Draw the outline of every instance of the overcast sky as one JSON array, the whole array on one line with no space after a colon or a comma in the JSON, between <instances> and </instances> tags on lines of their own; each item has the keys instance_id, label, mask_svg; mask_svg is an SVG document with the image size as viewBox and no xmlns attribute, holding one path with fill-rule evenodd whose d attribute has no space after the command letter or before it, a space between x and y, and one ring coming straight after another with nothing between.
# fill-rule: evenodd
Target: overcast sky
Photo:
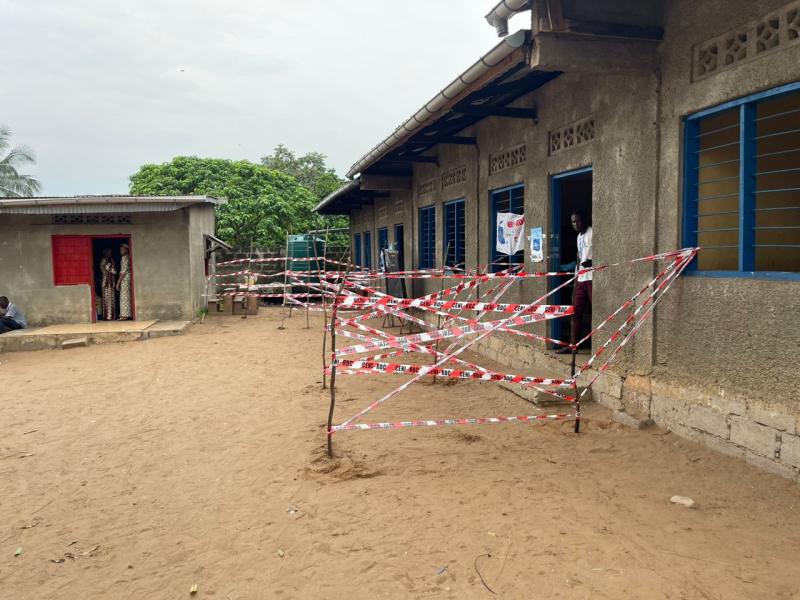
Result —
<instances>
[{"instance_id":1,"label":"overcast sky","mask_svg":"<svg viewBox=\"0 0 800 600\"><path fill-rule=\"evenodd\" d=\"M127 193L129 176L142 164L165 162L178 155L257 160L281 142L299 153L321 151L341 176L351 164L499 40L483 17L497 0L139 0L131 3L108 0L0 0L0 35L3 59L0 63L0 122L12 128L15 142L28 144L37 153L38 165L31 170L43 183L42 195ZM511 31L527 26L523 14L511 23Z\"/></svg>"}]
</instances>

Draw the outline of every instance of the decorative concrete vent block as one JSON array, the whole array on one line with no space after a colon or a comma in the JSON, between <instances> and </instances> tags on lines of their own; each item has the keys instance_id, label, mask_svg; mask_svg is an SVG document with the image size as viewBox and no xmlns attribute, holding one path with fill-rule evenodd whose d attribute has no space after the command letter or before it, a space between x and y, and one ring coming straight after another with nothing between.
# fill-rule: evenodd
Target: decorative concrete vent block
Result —
<instances>
[{"instance_id":1,"label":"decorative concrete vent block","mask_svg":"<svg viewBox=\"0 0 800 600\"><path fill-rule=\"evenodd\" d=\"M466 182L467 176L467 170L465 165L457 168L449 170L442 175L442 189L450 187L454 185Z\"/></svg>"},{"instance_id":2,"label":"decorative concrete vent block","mask_svg":"<svg viewBox=\"0 0 800 600\"><path fill-rule=\"evenodd\" d=\"M489 160L489 176L501 171L516 166L525 162L527 155L527 149L525 144L521 144L503 152L490 155Z\"/></svg>"},{"instance_id":3,"label":"decorative concrete vent block","mask_svg":"<svg viewBox=\"0 0 800 600\"><path fill-rule=\"evenodd\" d=\"M132 217L128 214L108 214L104 215L82 214L61 214L52 216L52 223L58 225L109 225L132 224Z\"/></svg>"},{"instance_id":4,"label":"decorative concrete vent block","mask_svg":"<svg viewBox=\"0 0 800 600\"><path fill-rule=\"evenodd\" d=\"M569 149L587 144L595 139L595 120L594 116L589 116L560 128L549 133L549 153L553 155Z\"/></svg>"},{"instance_id":5,"label":"decorative concrete vent block","mask_svg":"<svg viewBox=\"0 0 800 600\"><path fill-rule=\"evenodd\" d=\"M693 80L697 81L770 53L800 43L800 0L795 0L778 10L695 46L693 53L692 73Z\"/></svg>"},{"instance_id":6,"label":"decorative concrete vent block","mask_svg":"<svg viewBox=\"0 0 800 600\"><path fill-rule=\"evenodd\" d=\"M437 179L433 179L419 185L418 192L419 196L423 196L434 192L436 189Z\"/></svg>"}]
</instances>

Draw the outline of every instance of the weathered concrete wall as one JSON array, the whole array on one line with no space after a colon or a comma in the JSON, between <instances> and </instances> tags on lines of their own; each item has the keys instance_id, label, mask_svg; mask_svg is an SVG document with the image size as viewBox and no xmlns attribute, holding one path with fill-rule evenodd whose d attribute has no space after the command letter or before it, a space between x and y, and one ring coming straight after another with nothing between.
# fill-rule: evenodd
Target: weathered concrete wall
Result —
<instances>
[{"instance_id":1,"label":"weathered concrete wall","mask_svg":"<svg viewBox=\"0 0 800 600\"><path fill-rule=\"evenodd\" d=\"M409 270L412 266L412 255L416 238L412 238L412 231L417 224L414 218L411 200L411 191L396 190L390 192L388 197L376 198L374 203L350 212L350 232L352 248L354 234L360 234L362 241L362 256L358 259L363 262L364 242L364 232L369 231L371 235L373 269L379 269L378 246L378 230L382 228L388 228L388 239L390 243L404 244L405 268ZM401 240L396 239L396 225L403 225L405 239Z\"/></svg>"},{"instance_id":2,"label":"weathered concrete wall","mask_svg":"<svg viewBox=\"0 0 800 600\"><path fill-rule=\"evenodd\" d=\"M158 213L134 213L132 225L53 225L50 216L3 215L0 226L0 293L7 295L25 311L31 325L41 325L55 323L86 322L92 320L90 286L54 286L53 275L51 235L129 235L131 239L136 319L193 319L201 305L204 267L202 245L204 232L213 232L213 214L201 209L193 228L190 248L190 208L178 211Z\"/></svg>"},{"instance_id":3,"label":"weathered concrete wall","mask_svg":"<svg viewBox=\"0 0 800 600\"><path fill-rule=\"evenodd\" d=\"M624 59L625 69L603 71L598 68L608 57L592 56L592 42L582 39L569 53L571 70L514 104L539 107L539 124L514 119L488 118L461 133L478 137L478 146L437 146L439 165L415 164L411 206L414 267L418 266L418 208L436 204L437 265L443 264L443 202L462 197L466 200L466 261L470 268L490 262L489 210L491 190L524 183L526 227L541 226L551 235L552 175L588 166L593 168L594 259L605 264L681 246L682 180L682 125L684 116L726 101L800 79L800 44L793 44L697 81L692 76L693 46L787 5L786 0L675 1L665 5L665 40L656 47L638 43L629 50L653 54L640 60ZM677 282L621 360L597 382L593 397L606 406L654 419L656 423L717 450L745 458L754 465L796 479L800 470L800 403L795 396L800 383L796 354L800 347L800 281L686 276ZM596 274L593 315L596 324L655 274L652 265ZM505 335L493 335L479 350L515 369L557 368L541 344L524 344ZM594 141L551 154L548 133L590 115L594 117ZM525 143L526 161L489 175L490 155ZM546 292L545 281L530 281L505 296L508 301L530 301ZM461 165L467 166L467 180L460 186L442 190L441 174ZM414 282L416 296L438 290L438 280ZM547 263L531 264L526 245L526 270L546 270ZM420 186L431 181L437 182L422 195ZM544 325L534 329L545 334Z\"/></svg>"},{"instance_id":4,"label":"weathered concrete wall","mask_svg":"<svg viewBox=\"0 0 800 600\"><path fill-rule=\"evenodd\" d=\"M796 394L800 381L796 354L800 344L797 333L800 329L800 282L756 280L744 278L683 277L660 305L656 321L657 341L654 361L650 413L656 422L718 450L741 456L758 466L795 478L800 464L793 449L800 445L800 438L794 437L800 406ZM664 41L661 48L662 91L660 125L660 158L657 223L657 249L676 248L681 240L682 190L683 172L682 119L692 113L740 97L800 79L800 44L727 69L695 82L692 76L692 47L763 16L787 4L784 0L739 0L699 2L676 0L667 9Z\"/></svg>"},{"instance_id":5,"label":"weathered concrete wall","mask_svg":"<svg viewBox=\"0 0 800 600\"><path fill-rule=\"evenodd\" d=\"M205 234L213 235L215 231L215 214L213 205L192 207L189 211L189 228L188 233L189 255L189 269L191 292L191 318L196 318L199 314L200 310L207 306L207 279L205 273L205 251L206 247Z\"/></svg>"}]
</instances>

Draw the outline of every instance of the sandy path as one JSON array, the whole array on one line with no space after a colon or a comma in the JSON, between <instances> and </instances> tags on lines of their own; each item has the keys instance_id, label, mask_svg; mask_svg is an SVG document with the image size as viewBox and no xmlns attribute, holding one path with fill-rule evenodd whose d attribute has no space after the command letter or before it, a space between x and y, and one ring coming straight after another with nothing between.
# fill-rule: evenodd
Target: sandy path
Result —
<instances>
[{"instance_id":1,"label":"sandy path","mask_svg":"<svg viewBox=\"0 0 800 600\"><path fill-rule=\"evenodd\" d=\"M331 463L321 455L328 396L319 390L319 320L311 330L296 316L279 332L276 308L257 318L211 318L182 337L71 350L0 355L3 389L0 417L0 599L188 598L191 584L200 586L196 598L239 599L301 598L492 598L475 573L475 559L487 584L503 598L800 598L800 487L660 431L632 432L609 422L602 408L590 408L584 432L576 438L568 423L342 433L335 438L339 459ZM531 414L530 405L492 384L419 385L375 413L376 419ZM341 379L339 421L401 382L399 377L367 376ZM693 497L699 506L689 510L668 503L674 493Z\"/></svg>"}]
</instances>

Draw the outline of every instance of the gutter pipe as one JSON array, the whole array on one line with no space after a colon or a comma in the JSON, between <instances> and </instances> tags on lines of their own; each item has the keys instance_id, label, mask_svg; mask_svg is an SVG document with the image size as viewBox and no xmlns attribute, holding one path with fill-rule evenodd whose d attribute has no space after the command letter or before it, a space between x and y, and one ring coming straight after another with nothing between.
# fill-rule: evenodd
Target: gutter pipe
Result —
<instances>
[{"instance_id":1,"label":"gutter pipe","mask_svg":"<svg viewBox=\"0 0 800 600\"><path fill-rule=\"evenodd\" d=\"M488 23L495 28L499 37L503 37L508 35L508 22L510 18L516 14L532 8L532 0L501 0L485 17Z\"/></svg>"}]
</instances>

